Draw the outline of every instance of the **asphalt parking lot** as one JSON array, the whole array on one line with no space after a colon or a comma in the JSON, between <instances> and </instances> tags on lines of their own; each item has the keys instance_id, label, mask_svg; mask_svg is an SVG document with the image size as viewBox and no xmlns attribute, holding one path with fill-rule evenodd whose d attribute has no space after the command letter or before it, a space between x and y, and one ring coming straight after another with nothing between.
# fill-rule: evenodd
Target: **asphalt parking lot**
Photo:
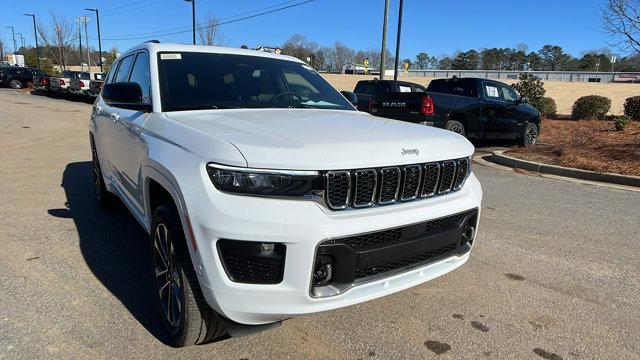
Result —
<instances>
[{"instance_id":1,"label":"asphalt parking lot","mask_svg":"<svg viewBox=\"0 0 640 360\"><path fill-rule=\"evenodd\" d=\"M100 211L93 202L88 131L90 105L0 88L0 242L0 358L165 358L282 359L509 358L532 359L640 359L640 220L640 192L591 185L539 177L477 165L474 170L482 182L485 196L478 239L469 263L454 272L426 284L381 299L343 309L289 320L276 329L250 337L233 339L185 349L173 349L163 344L149 277L145 234L124 208L108 212Z\"/></svg>"}]
</instances>

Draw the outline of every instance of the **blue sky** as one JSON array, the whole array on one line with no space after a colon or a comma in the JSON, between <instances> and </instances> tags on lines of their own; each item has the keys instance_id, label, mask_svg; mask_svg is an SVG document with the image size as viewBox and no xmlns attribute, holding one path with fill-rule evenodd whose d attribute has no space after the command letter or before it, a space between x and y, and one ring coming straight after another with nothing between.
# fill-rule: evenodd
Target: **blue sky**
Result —
<instances>
[{"instance_id":1,"label":"blue sky","mask_svg":"<svg viewBox=\"0 0 640 360\"><path fill-rule=\"evenodd\" d=\"M557 44L576 57L584 50L606 47L606 35L601 32L597 9L604 0L531 0L527 1L497 0L488 1L404 0L401 58L413 58L420 50L435 56L460 50L487 47L514 47L520 43L526 43L530 50L536 50L546 44ZM4 26L14 26L16 31L24 33L26 44L34 44L31 19L20 14L34 12L41 22L50 23L49 13L53 12L71 18L87 14L84 8L100 8L103 50L116 46L120 51L147 39L157 38L163 42L191 42L191 32L156 38L155 34L189 29L191 25L191 5L183 0L61 0L51 1L35 0L31 1L3 1L0 17L0 36L11 49L11 31ZM295 33L303 34L309 39L328 46L339 40L356 49L380 48L384 0L314 0L309 3L261 16L220 26L227 45L235 47L246 44L252 47L258 45L280 45ZM252 11L276 9L275 4L292 5L305 0L196 0L198 15L209 12L225 21L253 14ZM390 0L388 46L394 51L399 0ZM90 41L97 49L95 19L91 18L89 30ZM132 37L142 37L142 39L121 40Z\"/></svg>"}]
</instances>

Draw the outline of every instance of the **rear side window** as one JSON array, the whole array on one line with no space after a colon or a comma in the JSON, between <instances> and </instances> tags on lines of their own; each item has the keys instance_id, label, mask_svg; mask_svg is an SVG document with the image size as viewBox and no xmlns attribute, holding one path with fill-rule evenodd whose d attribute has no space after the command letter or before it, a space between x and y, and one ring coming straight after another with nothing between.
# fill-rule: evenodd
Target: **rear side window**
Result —
<instances>
[{"instance_id":1,"label":"rear side window","mask_svg":"<svg viewBox=\"0 0 640 360\"><path fill-rule=\"evenodd\" d=\"M489 83L485 82L484 84L483 82L483 90L485 98L493 100L500 100L500 96L499 92L498 87L497 85L493 83Z\"/></svg>"},{"instance_id":2,"label":"rear side window","mask_svg":"<svg viewBox=\"0 0 640 360\"><path fill-rule=\"evenodd\" d=\"M114 77L114 82L126 82L129 75L129 71L132 65L134 59L134 55L129 55L121 60L117 71Z\"/></svg>"},{"instance_id":3,"label":"rear side window","mask_svg":"<svg viewBox=\"0 0 640 360\"><path fill-rule=\"evenodd\" d=\"M134 82L139 84L142 90L143 98L142 102L147 103L151 103L150 90L150 75L149 60L149 56L147 52L140 52L137 56L131 74L129 81Z\"/></svg>"}]
</instances>

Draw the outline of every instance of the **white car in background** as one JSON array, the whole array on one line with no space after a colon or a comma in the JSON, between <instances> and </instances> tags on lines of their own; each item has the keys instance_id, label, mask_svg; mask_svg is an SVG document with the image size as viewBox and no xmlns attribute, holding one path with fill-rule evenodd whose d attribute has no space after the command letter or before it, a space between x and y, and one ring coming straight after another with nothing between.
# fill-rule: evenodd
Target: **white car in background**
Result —
<instances>
[{"instance_id":1,"label":"white car in background","mask_svg":"<svg viewBox=\"0 0 640 360\"><path fill-rule=\"evenodd\" d=\"M108 206L115 193L149 234L149 250L159 309L170 340L176 347L206 342L226 334L233 335L264 329L291 317L357 304L418 285L453 270L468 261L479 220L482 190L470 166L474 147L463 137L449 131L371 116L357 111L347 98L355 101L353 93L340 94L309 66L296 58L251 50L147 42L127 51L114 63L92 110L90 129L95 191L99 206Z\"/></svg>"},{"instance_id":2,"label":"white car in background","mask_svg":"<svg viewBox=\"0 0 640 360\"><path fill-rule=\"evenodd\" d=\"M49 90L51 95L56 96L64 95L69 93L69 86L72 78L76 76L80 72L68 71L64 71L61 76L51 76L50 79Z\"/></svg>"}]
</instances>

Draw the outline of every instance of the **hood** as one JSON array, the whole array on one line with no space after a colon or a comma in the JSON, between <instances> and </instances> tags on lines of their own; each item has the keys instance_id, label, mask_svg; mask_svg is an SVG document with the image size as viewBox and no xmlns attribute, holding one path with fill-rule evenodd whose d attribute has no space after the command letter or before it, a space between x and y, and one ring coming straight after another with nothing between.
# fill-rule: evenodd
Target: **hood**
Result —
<instances>
[{"instance_id":1,"label":"hood","mask_svg":"<svg viewBox=\"0 0 640 360\"><path fill-rule=\"evenodd\" d=\"M474 150L473 146L467 139L450 131L394 120L375 117L365 113L350 111L303 109L231 109L224 110L186 111L165 113L169 117L226 140L233 144L244 156L249 167L262 168L306 170L328 170L362 168L418 163L471 156Z\"/></svg>"}]
</instances>

